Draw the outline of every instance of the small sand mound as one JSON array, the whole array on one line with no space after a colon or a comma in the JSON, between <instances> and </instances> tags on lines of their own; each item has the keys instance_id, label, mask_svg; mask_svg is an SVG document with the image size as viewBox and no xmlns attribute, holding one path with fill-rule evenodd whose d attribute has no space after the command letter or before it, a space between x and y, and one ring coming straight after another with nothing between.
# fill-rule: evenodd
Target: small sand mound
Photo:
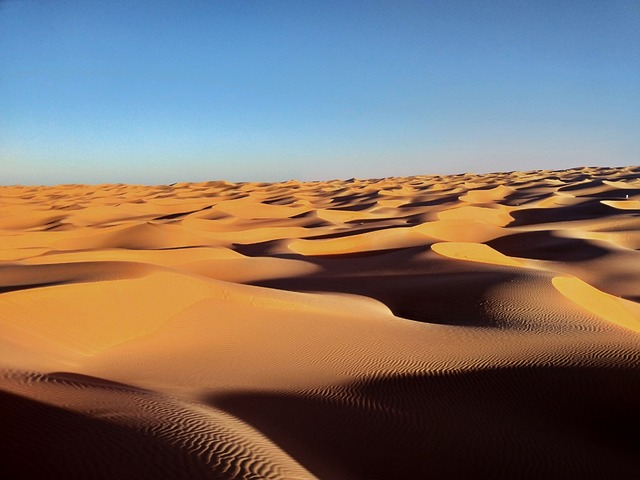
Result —
<instances>
[{"instance_id":1,"label":"small sand mound","mask_svg":"<svg viewBox=\"0 0 640 480\"><path fill-rule=\"evenodd\" d=\"M624 210L640 210L640 200L630 200L612 201L604 200L600 203L617 209Z\"/></svg>"},{"instance_id":2,"label":"small sand mound","mask_svg":"<svg viewBox=\"0 0 640 480\"><path fill-rule=\"evenodd\" d=\"M431 246L432 250L441 255L452 259L506 266L523 267L524 263L521 261L504 255L485 244L465 242L447 242L445 243L436 243Z\"/></svg>"},{"instance_id":3,"label":"small sand mound","mask_svg":"<svg viewBox=\"0 0 640 480\"><path fill-rule=\"evenodd\" d=\"M500 185L492 189L472 190L461 196L460 200L470 203L478 204L491 203L503 199L514 192L513 188L504 185Z\"/></svg>"},{"instance_id":4,"label":"small sand mound","mask_svg":"<svg viewBox=\"0 0 640 480\"><path fill-rule=\"evenodd\" d=\"M462 207L443 211L438 214L438 218L441 220L459 220L475 222L484 222L501 227L505 226L510 223L513 219L505 209L496 209L473 206L464 206Z\"/></svg>"},{"instance_id":5,"label":"small sand mound","mask_svg":"<svg viewBox=\"0 0 640 480\"><path fill-rule=\"evenodd\" d=\"M427 222L413 227L415 231L436 239L444 241L459 242L474 242L479 243L488 241L506 234L502 228L483 221L471 220L436 220L438 221Z\"/></svg>"}]
</instances>

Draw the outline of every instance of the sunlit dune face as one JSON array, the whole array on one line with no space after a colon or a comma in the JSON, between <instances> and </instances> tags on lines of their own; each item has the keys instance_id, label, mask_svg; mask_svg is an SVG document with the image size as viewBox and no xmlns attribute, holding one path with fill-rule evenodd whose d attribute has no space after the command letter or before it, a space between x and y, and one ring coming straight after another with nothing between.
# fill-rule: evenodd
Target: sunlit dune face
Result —
<instances>
[{"instance_id":1,"label":"sunlit dune face","mask_svg":"<svg viewBox=\"0 0 640 480\"><path fill-rule=\"evenodd\" d=\"M476 243L450 242L445 243L439 243L432 245L432 249L437 253L441 255L449 258L467 261L484 263L505 266L512 266L516 267L523 266L523 262L513 258L506 256L484 244Z\"/></svg>"},{"instance_id":2,"label":"sunlit dune face","mask_svg":"<svg viewBox=\"0 0 640 480\"><path fill-rule=\"evenodd\" d=\"M587 310L620 326L627 328L636 332L640 332L640 304L623 299L603 292L576 278L560 277L553 278L553 284L561 293Z\"/></svg>"}]
</instances>

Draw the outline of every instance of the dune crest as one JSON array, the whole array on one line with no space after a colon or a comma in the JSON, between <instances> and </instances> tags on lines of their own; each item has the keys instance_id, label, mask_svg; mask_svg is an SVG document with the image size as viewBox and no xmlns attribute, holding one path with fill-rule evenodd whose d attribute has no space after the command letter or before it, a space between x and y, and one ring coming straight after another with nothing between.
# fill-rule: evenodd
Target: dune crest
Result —
<instances>
[{"instance_id":1,"label":"dune crest","mask_svg":"<svg viewBox=\"0 0 640 480\"><path fill-rule=\"evenodd\" d=\"M520 267L524 266L523 262L513 258L508 257L493 249L487 245L479 243L463 242L444 242L431 245L432 250L441 255L449 258L474 262L485 263L496 265L507 266Z\"/></svg>"},{"instance_id":2,"label":"dune crest","mask_svg":"<svg viewBox=\"0 0 640 480\"><path fill-rule=\"evenodd\" d=\"M577 278L563 277L554 277L553 284L555 288L568 298L587 310L611 322L637 332L640 332L640 304L619 298L601 291L584 282Z\"/></svg>"}]
</instances>

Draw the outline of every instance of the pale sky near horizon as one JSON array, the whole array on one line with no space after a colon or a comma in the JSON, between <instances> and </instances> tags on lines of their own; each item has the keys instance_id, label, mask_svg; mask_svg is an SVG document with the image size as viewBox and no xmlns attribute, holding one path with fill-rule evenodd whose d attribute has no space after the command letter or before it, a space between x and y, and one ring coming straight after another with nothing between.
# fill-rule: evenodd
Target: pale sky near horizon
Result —
<instances>
[{"instance_id":1,"label":"pale sky near horizon","mask_svg":"<svg viewBox=\"0 0 640 480\"><path fill-rule=\"evenodd\" d=\"M307 180L565 168L584 165L634 165L640 163L640 2L636 0L368 1L182 1L0 0L0 184L107 183L164 183L213 180L252 181Z\"/></svg>"}]
</instances>

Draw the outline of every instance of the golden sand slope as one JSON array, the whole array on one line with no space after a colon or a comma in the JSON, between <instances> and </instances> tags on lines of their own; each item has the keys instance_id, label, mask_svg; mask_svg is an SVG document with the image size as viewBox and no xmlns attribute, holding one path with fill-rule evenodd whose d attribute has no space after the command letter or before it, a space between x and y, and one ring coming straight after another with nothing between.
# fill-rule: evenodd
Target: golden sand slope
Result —
<instances>
[{"instance_id":1,"label":"golden sand slope","mask_svg":"<svg viewBox=\"0 0 640 480\"><path fill-rule=\"evenodd\" d=\"M294 181L270 184L214 182L165 186L110 185L0 188L0 410L3 416L0 478L210 479L637 478L640 464L640 167L626 167L300 183Z\"/></svg>"}]
</instances>

